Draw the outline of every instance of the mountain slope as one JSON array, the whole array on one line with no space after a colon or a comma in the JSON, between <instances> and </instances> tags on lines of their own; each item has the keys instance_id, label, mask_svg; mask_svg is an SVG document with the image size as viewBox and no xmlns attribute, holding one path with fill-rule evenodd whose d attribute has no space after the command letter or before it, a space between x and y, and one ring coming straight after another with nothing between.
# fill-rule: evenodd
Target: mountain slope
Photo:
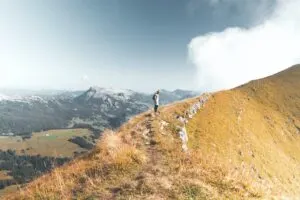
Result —
<instances>
[{"instance_id":1,"label":"mountain slope","mask_svg":"<svg viewBox=\"0 0 300 200\"><path fill-rule=\"evenodd\" d=\"M253 81L247 84L229 91L219 92L207 103L207 107L190 121L187 128L190 138L190 146L195 149L200 149L202 153L209 154L216 151L215 157L223 163L230 166L233 174L244 170L254 183L261 183L261 186L265 192L278 195L289 194L300 195L300 170L299 166L300 160L300 152L299 148L300 142L299 118L300 104L300 66L295 66L275 75L264 79Z\"/></svg>"},{"instance_id":2,"label":"mountain slope","mask_svg":"<svg viewBox=\"0 0 300 200\"><path fill-rule=\"evenodd\" d=\"M218 92L211 95L207 94L163 107L160 116L154 117L148 112L136 116L114 133L110 131L106 131L98 145L90 154L77 159L66 165L34 181L21 189L19 194L7 196L3 199L281 199L285 198L294 199L300 197L300 159L299 106L300 66L295 66L287 70L265 79L257 80L231 90Z\"/></svg>"},{"instance_id":3,"label":"mountain slope","mask_svg":"<svg viewBox=\"0 0 300 200\"><path fill-rule=\"evenodd\" d=\"M152 104L151 95L136 92L129 90L120 90L96 87L92 87L85 92L77 91L72 92L64 91L42 91L39 93L35 92L6 91L10 96L0 94L0 135L24 135L28 136L33 132L37 132L51 129L74 128L87 127L93 130L97 134L107 128L116 128L126 121L132 116L147 110ZM162 93L164 102L161 103L168 103L196 95L192 92L186 91L170 92L166 91ZM17 92L21 95L16 95Z\"/></svg>"}]
</instances>

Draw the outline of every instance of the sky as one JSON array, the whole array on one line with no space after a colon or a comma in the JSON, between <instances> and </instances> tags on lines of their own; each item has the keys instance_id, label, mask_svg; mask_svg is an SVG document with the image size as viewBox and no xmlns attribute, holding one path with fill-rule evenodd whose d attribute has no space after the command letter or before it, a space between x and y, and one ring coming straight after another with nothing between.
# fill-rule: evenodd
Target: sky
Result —
<instances>
[{"instance_id":1,"label":"sky","mask_svg":"<svg viewBox=\"0 0 300 200\"><path fill-rule=\"evenodd\" d=\"M64 89L77 90L86 89L91 86L125 88L147 92L155 91L158 87L173 90L178 88L183 89L209 91L231 88L250 80L272 74L299 62L300 18L298 11L300 7L300 1L296 0L0 0L0 88L29 89Z\"/></svg>"}]
</instances>

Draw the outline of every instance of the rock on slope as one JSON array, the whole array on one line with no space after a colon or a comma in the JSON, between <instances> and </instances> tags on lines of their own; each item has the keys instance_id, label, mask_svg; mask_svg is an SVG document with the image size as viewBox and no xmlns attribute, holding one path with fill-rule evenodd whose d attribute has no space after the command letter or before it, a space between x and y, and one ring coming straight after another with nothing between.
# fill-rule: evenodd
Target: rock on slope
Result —
<instances>
[{"instance_id":1,"label":"rock on slope","mask_svg":"<svg viewBox=\"0 0 300 200\"><path fill-rule=\"evenodd\" d=\"M132 119L115 133L107 131L97 146L90 154L76 160L65 166L56 169L51 173L36 180L29 184L17 194L4 197L8 199L155 199L281 199L285 198L296 199L300 196L300 135L299 131L300 93L300 66L295 66L274 76L254 81L234 89L211 94L207 101L187 123L177 119L188 118L188 111L199 102L199 98L191 99L163 107L159 117L154 117L149 113L144 113ZM182 151L182 142L178 134L182 126L186 127L188 138L188 151Z\"/></svg>"}]
</instances>

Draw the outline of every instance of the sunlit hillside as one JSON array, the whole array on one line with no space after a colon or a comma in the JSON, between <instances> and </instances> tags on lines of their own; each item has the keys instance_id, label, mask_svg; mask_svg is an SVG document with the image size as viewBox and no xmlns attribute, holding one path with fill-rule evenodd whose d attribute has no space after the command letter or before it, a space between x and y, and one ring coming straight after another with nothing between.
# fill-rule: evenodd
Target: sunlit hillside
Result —
<instances>
[{"instance_id":1,"label":"sunlit hillside","mask_svg":"<svg viewBox=\"0 0 300 200\"><path fill-rule=\"evenodd\" d=\"M149 199L157 200L164 199L300 199L300 66L298 65L272 76L260 80L256 80L231 90L208 94L169 105L161 108L159 116L155 116L149 111L133 118L115 132L107 130L95 149L87 155L81 157L62 167L58 168L23 187L18 188L20 192L3 196L4 199Z\"/></svg>"}]
</instances>

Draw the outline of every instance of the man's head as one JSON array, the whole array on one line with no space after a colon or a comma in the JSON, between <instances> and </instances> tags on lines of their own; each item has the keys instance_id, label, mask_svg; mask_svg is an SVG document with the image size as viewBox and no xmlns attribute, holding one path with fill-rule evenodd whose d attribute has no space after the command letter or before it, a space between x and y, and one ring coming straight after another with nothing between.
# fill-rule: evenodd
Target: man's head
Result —
<instances>
[{"instance_id":1,"label":"man's head","mask_svg":"<svg viewBox=\"0 0 300 200\"><path fill-rule=\"evenodd\" d=\"M159 94L160 92L160 90L156 90L158 91L155 93Z\"/></svg>"}]
</instances>

